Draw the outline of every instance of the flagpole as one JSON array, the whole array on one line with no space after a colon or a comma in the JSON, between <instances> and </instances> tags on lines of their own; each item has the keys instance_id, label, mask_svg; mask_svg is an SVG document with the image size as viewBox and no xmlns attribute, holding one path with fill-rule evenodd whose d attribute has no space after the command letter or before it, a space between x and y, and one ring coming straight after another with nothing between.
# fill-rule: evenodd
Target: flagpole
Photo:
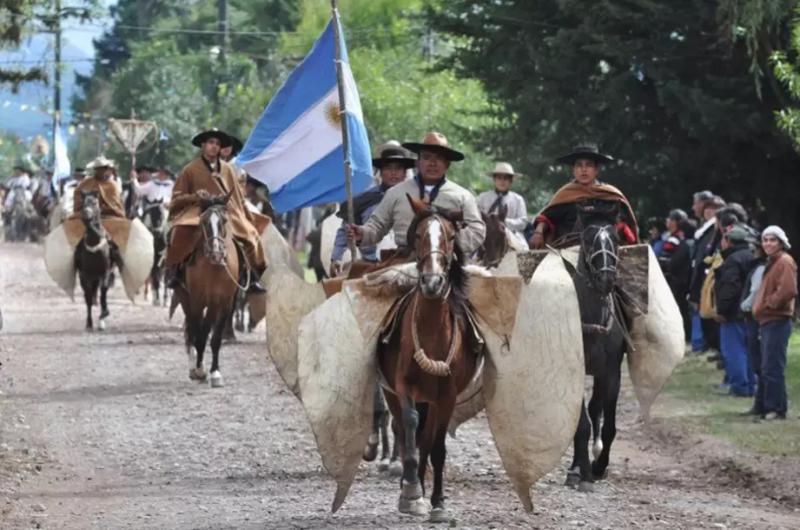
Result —
<instances>
[{"instance_id":1,"label":"flagpole","mask_svg":"<svg viewBox=\"0 0 800 530\"><path fill-rule=\"evenodd\" d=\"M349 153L349 142L348 129L346 117L346 102L345 98L343 74L341 60L340 27L337 0L331 0L332 14L332 18L334 26L335 56L340 113L340 121L342 136L342 145L344 158L345 187L347 206L347 221L350 225L355 224L355 220L352 190L352 171ZM348 241L348 245L351 255L351 263L355 261L356 257L356 246L354 241Z\"/></svg>"}]
</instances>

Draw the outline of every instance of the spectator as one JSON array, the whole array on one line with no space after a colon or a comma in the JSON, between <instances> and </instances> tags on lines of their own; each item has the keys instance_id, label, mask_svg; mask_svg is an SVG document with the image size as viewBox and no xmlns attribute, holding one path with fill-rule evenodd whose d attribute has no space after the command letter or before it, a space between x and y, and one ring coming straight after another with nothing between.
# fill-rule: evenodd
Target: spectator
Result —
<instances>
[{"instance_id":1,"label":"spectator","mask_svg":"<svg viewBox=\"0 0 800 530\"><path fill-rule=\"evenodd\" d=\"M757 261L748 244L748 233L742 226L734 225L722 237L721 243L723 263L715 272L714 290L717 312L720 323L720 350L730 394L739 397L753 397L755 387L755 377L749 362L749 355L747 347L747 330L745 320L740 305L747 278Z\"/></svg>"},{"instance_id":2,"label":"spectator","mask_svg":"<svg viewBox=\"0 0 800 530\"><path fill-rule=\"evenodd\" d=\"M766 255L761 245L757 244L754 248L756 263L754 268L748 276L743 293L743 297L740 307L745 316L745 321L747 328L747 340L751 366L756 377L756 386L754 404L744 415L764 415L763 405L764 387L761 372L761 350L758 324L752 313L754 300L762 282L766 261Z\"/></svg>"},{"instance_id":3,"label":"spectator","mask_svg":"<svg viewBox=\"0 0 800 530\"><path fill-rule=\"evenodd\" d=\"M661 256L667 237L668 239L669 234L663 221L658 218L651 218L648 222L648 241L654 252L657 257Z\"/></svg>"},{"instance_id":4,"label":"spectator","mask_svg":"<svg viewBox=\"0 0 800 530\"><path fill-rule=\"evenodd\" d=\"M668 235L659 258L659 262L684 320L685 335L687 339L691 337L691 315L687 299L691 270L691 258L693 239L687 238L687 234L692 235L694 231L687 214L683 210L675 209L670 212L666 221Z\"/></svg>"},{"instance_id":5,"label":"spectator","mask_svg":"<svg viewBox=\"0 0 800 530\"><path fill-rule=\"evenodd\" d=\"M798 293L797 278L797 266L794 259L786 252L792 248L783 229L774 225L766 228L762 234L762 244L767 257L767 262L762 282L754 300L753 313L760 326L762 362L761 369L763 388L763 402L760 407L766 420L785 419L788 406L784 374L787 360L787 348L792 329L792 318L795 307L795 299Z\"/></svg>"},{"instance_id":6,"label":"spectator","mask_svg":"<svg viewBox=\"0 0 800 530\"><path fill-rule=\"evenodd\" d=\"M695 310L699 305L702 286L708 271L709 265L705 258L712 257L718 248L722 233L716 229L716 212L726 205L722 197L714 196L703 204L703 223L695 234L695 244L692 257L692 275L689 290L689 301ZM718 325L715 321L708 319L701 319L700 323L704 341L704 347L708 349L719 350L719 330Z\"/></svg>"},{"instance_id":7,"label":"spectator","mask_svg":"<svg viewBox=\"0 0 800 530\"><path fill-rule=\"evenodd\" d=\"M692 211L696 219L701 222L704 222L703 213L707 202L713 199L714 195L711 191L706 190L694 193L693 198Z\"/></svg>"}]
</instances>

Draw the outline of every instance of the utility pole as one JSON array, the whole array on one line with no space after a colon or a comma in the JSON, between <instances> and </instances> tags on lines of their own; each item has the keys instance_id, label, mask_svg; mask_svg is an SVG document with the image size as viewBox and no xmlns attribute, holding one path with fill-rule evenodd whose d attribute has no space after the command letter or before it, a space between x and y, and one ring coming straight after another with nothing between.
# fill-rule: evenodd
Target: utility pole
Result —
<instances>
[{"instance_id":1,"label":"utility pole","mask_svg":"<svg viewBox=\"0 0 800 530\"><path fill-rule=\"evenodd\" d=\"M226 56L228 44L228 28L227 5L227 0L218 0L218 56L219 66L215 78L215 84L213 98L214 110L216 114L219 110L220 103L219 86L227 81L227 63Z\"/></svg>"},{"instance_id":2,"label":"utility pole","mask_svg":"<svg viewBox=\"0 0 800 530\"><path fill-rule=\"evenodd\" d=\"M53 141L54 143L60 125L61 105L61 0L55 0L55 7L53 31L55 36L54 47L54 95L53 118Z\"/></svg>"}]
</instances>

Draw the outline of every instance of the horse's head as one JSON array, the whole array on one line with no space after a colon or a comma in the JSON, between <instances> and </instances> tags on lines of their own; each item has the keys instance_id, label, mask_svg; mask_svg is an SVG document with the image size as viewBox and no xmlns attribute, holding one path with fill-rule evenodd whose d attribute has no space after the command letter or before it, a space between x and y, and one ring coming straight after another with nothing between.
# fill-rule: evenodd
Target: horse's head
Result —
<instances>
[{"instance_id":1,"label":"horse's head","mask_svg":"<svg viewBox=\"0 0 800 530\"><path fill-rule=\"evenodd\" d=\"M214 197L205 200L202 205L201 221L201 225L204 238L204 254L211 262L217 265L223 265L227 257L226 241L227 235L227 204L230 198L231 194Z\"/></svg>"},{"instance_id":2,"label":"horse's head","mask_svg":"<svg viewBox=\"0 0 800 530\"><path fill-rule=\"evenodd\" d=\"M144 225L153 233L163 231L164 227L164 222L166 217L162 199L151 201L145 198L141 210L141 214L140 216Z\"/></svg>"},{"instance_id":3,"label":"horse's head","mask_svg":"<svg viewBox=\"0 0 800 530\"><path fill-rule=\"evenodd\" d=\"M619 204L589 204L579 205L579 225L581 229L580 260L579 266L587 276L590 284L602 295L610 294L616 284L618 259L619 241L615 225L619 212Z\"/></svg>"},{"instance_id":4,"label":"horse's head","mask_svg":"<svg viewBox=\"0 0 800 530\"><path fill-rule=\"evenodd\" d=\"M486 233L483 245L479 250L479 257L482 265L489 268L498 266L500 262L508 251L509 247L507 231L505 224L505 220L507 215L507 208L504 203L498 209L497 213L486 214L482 212L481 215L486 227Z\"/></svg>"},{"instance_id":5,"label":"horse's head","mask_svg":"<svg viewBox=\"0 0 800 530\"><path fill-rule=\"evenodd\" d=\"M81 190L82 205L81 210L81 217L84 223L88 225L99 224L101 213L99 197L99 193L96 191L87 191Z\"/></svg>"},{"instance_id":6,"label":"horse's head","mask_svg":"<svg viewBox=\"0 0 800 530\"><path fill-rule=\"evenodd\" d=\"M446 298L450 288L450 273L452 267L457 260L455 241L457 230L457 223L463 219L462 212L448 212L431 206L407 195L408 199L415 214L414 220L409 228L407 241L416 251L420 291L426 298Z\"/></svg>"}]
</instances>

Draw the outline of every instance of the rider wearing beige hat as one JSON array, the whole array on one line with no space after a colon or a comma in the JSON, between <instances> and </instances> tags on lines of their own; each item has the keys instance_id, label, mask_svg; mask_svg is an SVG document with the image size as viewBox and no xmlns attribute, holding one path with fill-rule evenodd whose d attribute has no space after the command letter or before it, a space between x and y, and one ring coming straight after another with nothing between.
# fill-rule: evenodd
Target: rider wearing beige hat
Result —
<instances>
[{"instance_id":1,"label":"rider wearing beige hat","mask_svg":"<svg viewBox=\"0 0 800 530\"><path fill-rule=\"evenodd\" d=\"M394 230L395 240L401 252L407 245L407 232L415 216L407 196L422 200L434 206L447 210L463 212L463 225L458 232L457 241L461 250L468 255L478 249L483 242L485 235L485 225L481 217L475 196L468 190L447 179L446 173L452 162L464 160L464 155L450 146L446 137L439 132L428 132L421 142L404 143L403 147L418 155L417 172L413 179L409 179L396 185L389 190L364 225L348 225L348 236L358 244L368 246L377 244L390 230Z\"/></svg>"},{"instance_id":2,"label":"rider wearing beige hat","mask_svg":"<svg viewBox=\"0 0 800 530\"><path fill-rule=\"evenodd\" d=\"M516 173L510 163L504 162L497 162L494 169L488 175L493 179L494 189L481 193L478 198L478 205L482 213L487 215L498 214L504 209L506 213L504 222L507 228L518 234L522 233L528 222L528 215L524 198L511 190L514 177L522 176L520 173Z\"/></svg>"}]
</instances>

